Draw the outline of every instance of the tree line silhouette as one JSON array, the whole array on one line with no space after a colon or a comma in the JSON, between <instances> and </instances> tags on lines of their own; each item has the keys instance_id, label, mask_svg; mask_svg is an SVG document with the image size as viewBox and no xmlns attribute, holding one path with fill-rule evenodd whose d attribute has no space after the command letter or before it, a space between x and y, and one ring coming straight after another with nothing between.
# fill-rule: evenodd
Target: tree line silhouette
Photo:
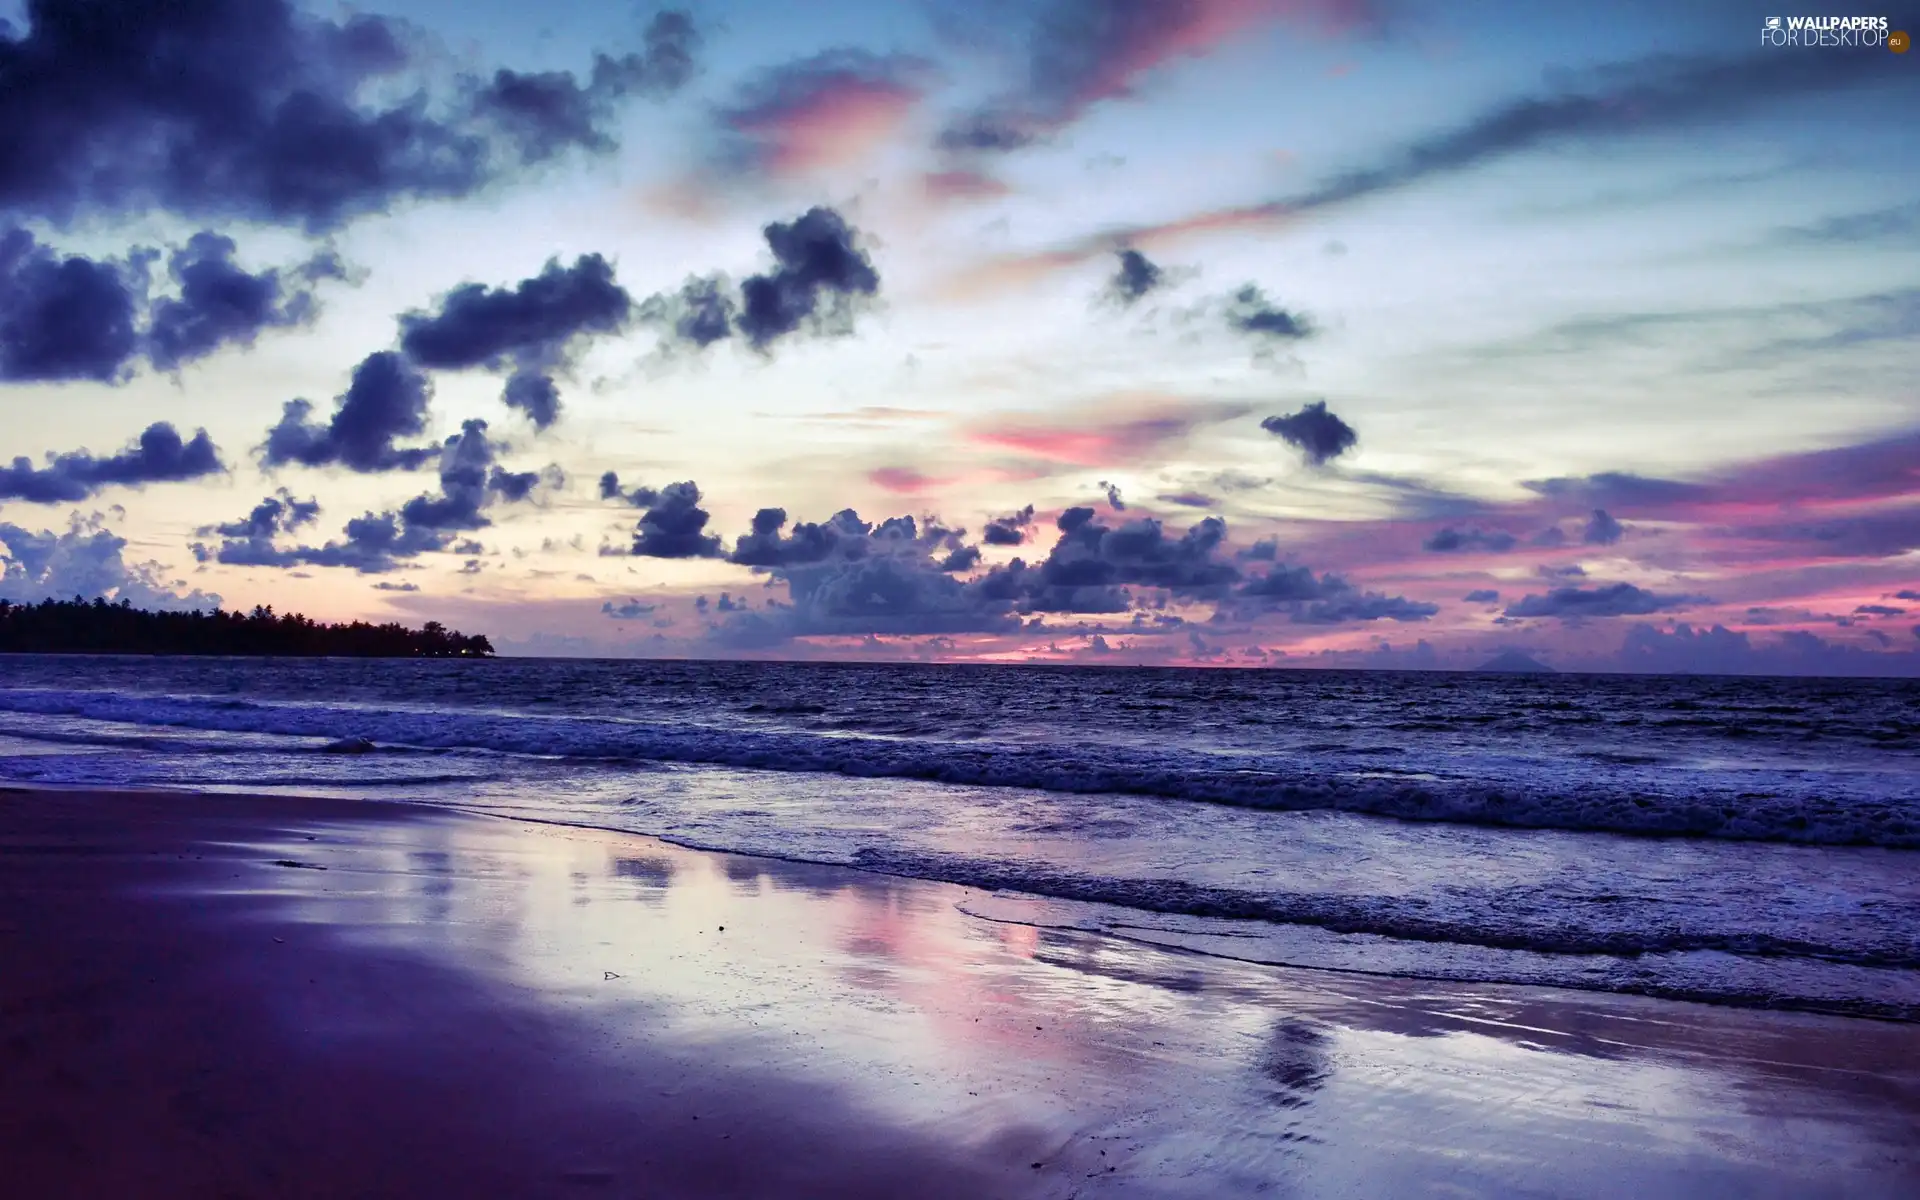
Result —
<instances>
[{"instance_id":1,"label":"tree line silhouette","mask_svg":"<svg viewBox=\"0 0 1920 1200\"><path fill-rule=\"evenodd\" d=\"M359 620L348 624L325 624L295 613L275 614L271 606L256 607L249 613L215 611L151 611L134 608L129 601L84 600L78 597L71 601L48 600L26 606L0 599L0 653L69 653L337 657L486 657L495 653L485 635L467 636L431 620L418 630L395 623L375 625Z\"/></svg>"}]
</instances>

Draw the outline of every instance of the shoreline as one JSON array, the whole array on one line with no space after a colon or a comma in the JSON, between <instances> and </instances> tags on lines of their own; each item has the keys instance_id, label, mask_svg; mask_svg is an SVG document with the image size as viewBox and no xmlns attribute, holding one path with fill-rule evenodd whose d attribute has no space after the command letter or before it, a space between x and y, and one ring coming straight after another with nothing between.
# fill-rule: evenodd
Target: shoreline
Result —
<instances>
[{"instance_id":1,"label":"shoreline","mask_svg":"<svg viewBox=\"0 0 1920 1200\"><path fill-rule=\"evenodd\" d=\"M191 792L9 788L0 795L0 943L19 970L0 971L0 1042L14 1057L0 1084L0 1127L29 1194L371 1194L573 1195L588 1187L623 1195L1101 1195L1406 1194L1447 1189L1563 1195L1907 1195L1920 1177L1920 1027L1516 985L1469 985L1257 965L967 916L964 887L834 867L687 849L654 838L392 802Z\"/></svg>"}]
</instances>

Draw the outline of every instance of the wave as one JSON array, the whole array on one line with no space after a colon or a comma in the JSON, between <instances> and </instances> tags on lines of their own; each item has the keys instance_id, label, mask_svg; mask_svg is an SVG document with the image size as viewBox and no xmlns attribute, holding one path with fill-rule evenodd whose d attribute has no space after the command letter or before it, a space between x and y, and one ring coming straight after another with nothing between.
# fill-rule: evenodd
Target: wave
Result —
<instances>
[{"instance_id":1,"label":"wave","mask_svg":"<svg viewBox=\"0 0 1920 1200\"><path fill-rule=\"evenodd\" d=\"M1764 790L1753 772L1665 768L1572 758L1452 760L1417 771L1370 766L1349 771L1302 754L1222 754L1180 744L883 738L844 732L712 727L647 720L342 706L60 690L0 689L0 711L206 731L312 739L311 750L346 739L364 739L381 748L475 751L606 762L649 761L1092 794L1118 793L1276 810L1335 810L1408 820L1622 833L1920 849L1920 793L1909 776L1807 772L1766 776Z\"/></svg>"},{"instance_id":2,"label":"wave","mask_svg":"<svg viewBox=\"0 0 1920 1200\"><path fill-rule=\"evenodd\" d=\"M1628 918L1605 926L1568 922L1565 903L1534 910L1524 901L1503 906L1477 905L1452 914L1424 902L1387 896L1255 891L1162 878L1127 878L1081 873L1048 865L864 848L853 854L850 865L885 874L940 880L988 891L1010 892L1168 915L1308 926L1343 935L1374 935L1403 941L1521 951L1554 956L1597 955L1624 958L1676 953L1712 951L1752 958L1798 958L1876 968L1920 969L1920 927L1888 920L1882 936L1816 940L1743 929L1719 929Z\"/></svg>"}]
</instances>

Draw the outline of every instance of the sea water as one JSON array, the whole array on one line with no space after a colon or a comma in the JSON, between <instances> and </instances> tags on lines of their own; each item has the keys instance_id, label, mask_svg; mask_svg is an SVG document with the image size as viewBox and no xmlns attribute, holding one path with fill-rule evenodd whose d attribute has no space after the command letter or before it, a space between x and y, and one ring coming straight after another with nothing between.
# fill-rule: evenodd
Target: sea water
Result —
<instances>
[{"instance_id":1,"label":"sea water","mask_svg":"<svg viewBox=\"0 0 1920 1200\"><path fill-rule=\"evenodd\" d=\"M432 661L0 657L0 779L65 785L142 785L372 796L649 834L678 843L955 882L981 889L965 904L980 919L1095 930L1200 954L1359 972L1567 986L1920 1020L1920 684L1904 681L1054 667L539 660Z\"/></svg>"}]
</instances>

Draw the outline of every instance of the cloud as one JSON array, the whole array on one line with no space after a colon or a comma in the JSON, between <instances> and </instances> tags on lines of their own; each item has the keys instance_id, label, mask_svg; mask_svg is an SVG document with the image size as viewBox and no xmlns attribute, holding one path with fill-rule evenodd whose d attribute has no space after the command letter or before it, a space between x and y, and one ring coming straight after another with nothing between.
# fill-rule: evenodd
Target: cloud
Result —
<instances>
[{"instance_id":1,"label":"cloud","mask_svg":"<svg viewBox=\"0 0 1920 1200\"><path fill-rule=\"evenodd\" d=\"M1168 4L1155 0L1052 0L1037 7L1035 24L1028 36L1029 59L1021 86L986 105L954 117L940 134L939 146L953 153L994 153L1014 150L1046 139L1078 121L1094 104L1131 95L1146 76L1175 61L1203 56L1260 24L1284 18L1304 19L1337 28L1371 19L1370 5L1358 0L1190 0Z\"/></svg>"},{"instance_id":2,"label":"cloud","mask_svg":"<svg viewBox=\"0 0 1920 1200\"><path fill-rule=\"evenodd\" d=\"M915 468L905 467L883 467L868 471L867 479L876 486L896 494L917 494L940 487L949 481L928 476Z\"/></svg>"},{"instance_id":3,"label":"cloud","mask_svg":"<svg viewBox=\"0 0 1920 1200\"><path fill-rule=\"evenodd\" d=\"M317 500L298 501L288 489L282 488L273 496L266 497L243 518L237 521L202 527L196 531L200 536L217 536L232 539L271 539L280 534L292 532L317 520L321 510Z\"/></svg>"},{"instance_id":4,"label":"cloud","mask_svg":"<svg viewBox=\"0 0 1920 1200\"><path fill-rule=\"evenodd\" d=\"M1625 532L1623 526L1603 509L1595 509L1583 529L1582 540L1587 545L1611 545L1617 543Z\"/></svg>"},{"instance_id":5,"label":"cloud","mask_svg":"<svg viewBox=\"0 0 1920 1200\"><path fill-rule=\"evenodd\" d=\"M1797 544L1802 553L1820 557L1857 558L1880 558L1893 556L1920 547L1920 505L1906 505L1898 508L1869 513L1803 521L1739 526L1734 532L1742 538Z\"/></svg>"},{"instance_id":6,"label":"cloud","mask_svg":"<svg viewBox=\"0 0 1920 1200\"><path fill-rule=\"evenodd\" d=\"M1071 466L1114 467L1146 461L1162 461L1170 446L1187 438L1199 427L1246 415L1247 407L1235 404L1202 406L1155 400L1136 416L1120 416L1112 404L1068 422L1046 424L1025 420L976 428L965 434L974 444L1015 452L1027 458Z\"/></svg>"},{"instance_id":7,"label":"cloud","mask_svg":"<svg viewBox=\"0 0 1920 1200\"><path fill-rule=\"evenodd\" d=\"M225 473L227 469L205 429L199 430L191 440L184 440L169 422L157 422L149 426L131 446L114 455L98 458L86 450L47 454L47 466L36 467L24 456L15 458L10 466L0 467L0 500L15 499L36 503L59 503L83 500L110 486L142 487L148 483L185 481Z\"/></svg>"},{"instance_id":8,"label":"cloud","mask_svg":"<svg viewBox=\"0 0 1920 1200\"><path fill-rule=\"evenodd\" d=\"M645 31L642 48L616 57L596 52L592 71L584 83L568 71L525 73L502 68L472 93L471 112L515 148L524 164L539 164L574 146L601 153L616 150L618 143L607 128L617 102L633 94L665 95L681 88L694 74L693 56L700 38L689 16L679 11L657 13Z\"/></svg>"},{"instance_id":9,"label":"cloud","mask_svg":"<svg viewBox=\"0 0 1920 1200\"><path fill-rule=\"evenodd\" d=\"M704 558L721 556L721 538L704 532L710 515L700 507L701 493L696 483L688 481L668 484L657 491L636 492L652 497L636 528L631 551L634 556L665 558Z\"/></svg>"},{"instance_id":10,"label":"cloud","mask_svg":"<svg viewBox=\"0 0 1920 1200\"><path fill-rule=\"evenodd\" d=\"M1011 187L999 178L977 170L955 169L925 173L922 177L922 187L929 200L943 202L955 202L997 199L1011 193Z\"/></svg>"},{"instance_id":11,"label":"cloud","mask_svg":"<svg viewBox=\"0 0 1920 1200\"><path fill-rule=\"evenodd\" d=\"M58 255L24 229L12 228L0 235L0 380L12 382L56 382L84 380L112 383L124 379L141 345L135 319L147 287L144 261L119 262Z\"/></svg>"},{"instance_id":12,"label":"cloud","mask_svg":"<svg viewBox=\"0 0 1920 1200\"><path fill-rule=\"evenodd\" d=\"M1553 617L1564 620L1585 618L1648 614L1690 607L1708 601L1700 596L1658 594L1627 583L1615 583L1588 589L1569 587L1554 588L1545 595L1529 594L1504 610L1504 615L1511 618Z\"/></svg>"},{"instance_id":13,"label":"cloud","mask_svg":"<svg viewBox=\"0 0 1920 1200\"><path fill-rule=\"evenodd\" d=\"M1271 416L1262 421L1262 428L1302 451L1309 462L1318 467L1350 450L1358 441L1356 430L1328 410L1325 400L1307 403L1299 412L1284 416Z\"/></svg>"},{"instance_id":14,"label":"cloud","mask_svg":"<svg viewBox=\"0 0 1920 1200\"><path fill-rule=\"evenodd\" d=\"M545 429L559 417L558 393L548 372L567 366L580 343L595 336L623 331L635 312L631 295L615 281L613 266L600 254L586 254L565 268L556 257L548 261L541 273L510 288L493 288L477 283L464 284L441 297L436 312L411 312L400 317L401 348L412 361L429 369L514 368L503 395L507 405L526 412L537 428Z\"/></svg>"},{"instance_id":15,"label":"cloud","mask_svg":"<svg viewBox=\"0 0 1920 1200\"><path fill-rule=\"evenodd\" d=\"M1493 552L1503 552L1513 549L1518 539L1510 533L1472 529L1457 529L1449 527L1438 531L1423 541L1422 548L1430 552L1452 552L1471 549L1482 549Z\"/></svg>"},{"instance_id":16,"label":"cloud","mask_svg":"<svg viewBox=\"0 0 1920 1200\"><path fill-rule=\"evenodd\" d=\"M192 550L199 561L244 566L294 567L299 566L345 567L367 575L397 570L404 561L434 552L478 553L477 543L458 541L456 534L490 526L487 510L497 501L516 502L530 498L541 481L558 481L558 471L513 473L497 464L499 448L489 437L485 420L470 419L437 449L440 491L418 495L393 512L367 513L346 523L343 537L319 546L277 547L274 538L306 521L287 522L292 509L275 509L271 498L255 509L247 521L200 531L226 538L216 549L196 543ZM282 501L291 505L291 496L282 492Z\"/></svg>"},{"instance_id":17,"label":"cloud","mask_svg":"<svg viewBox=\"0 0 1920 1200\"><path fill-rule=\"evenodd\" d=\"M617 620L633 620L656 612L657 606L642 603L636 599L630 599L617 606L610 601L603 603L601 613Z\"/></svg>"},{"instance_id":18,"label":"cloud","mask_svg":"<svg viewBox=\"0 0 1920 1200\"><path fill-rule=\"evenodd\" d=\"M734 102L716 114L720 125L732 136L724 154L726 168L775 176L799 175L858 161L897 131L926 93L932 67L925 59L901 54L876 54L859 49L841 47L766 70L743 87Z\"/></svg>"},{"instance_id":19,"label":"cloud","mask_svg":"<svg viewBox=\"0 0 1920 1200\"><path fill-rule=\"evenodd\" d=\"M1894 598L1899 599L1913 601L1920 601L1920 591L1907 589L1898 591L1894 593Z\"/></svg>"},{"instance_id":20,"label":"cloud","mask_svg":"<svg viewBox=\"0 0 1920 1200\"><path fill-rule=\"evenodd\" d=\"M1920 203L1909 203L1886 208L1858 212L1828 218L1813 224L1782 231L1787 240L1832 244L1866 243L1907 237L1920 232Z\"/></svg>"},{"instance_id":21,"label":"cloud","mask_svg":"<svg viewBox=\"0 0 1920 1200\"><path fill-rule=\"evenodd\" d=\"M817 206L790 223L769 223L764 232L777 264L773 271L748 277L742 284L742 303L736 322L739 331L758 349L765 350L771 343L805 326L836 328L849 327L857 301L877 295L880 279L867 255L858 247L858 235L836 210Z\"/></svg>"},{"instance_id":22,"label":"cloud","mask_svg":"<svg viewBox=\"0 0 1920 1200\"><path fill-rule=\"evenodd\" d=\"M984 597L1009 603L1018 612L1124 612L1131 604L1123 589L1130 586L1161 588L1179 597L1221 600L1241 577L1238 567L1218 556L1226 534L1226 523L1218 517L1206 517L1177 538L1169 537L1159 519L1143 518L1108 527L1091 508L1077 507L1065 510L1055 523L1060 535L1044 560L1030 566L1021 559L991 570L978 584Z\"/></svg>"},{"instance_id":23,"label":"cloud","mask_svg":"<svg viewBox=\"0 0 1920 1200\"><path fill-rule=\"evenodd\" d=\"M1630 627L1611 665L1631 671L1696 674L1750 674L1872 676L1920 674L1920 653L1891 654L1828 641L1806 631L1787 631L1769 643L1756 644L1747 633L1730 630L1719 624L1702 630L1683 623L1666 632L1645 623Z\"/></svg>"},{"instance_id":24,"label":"cloud","mask_svg":"<svg viewBox=\"0 0 1920 1200\"><path fill-rule=\"evenodd\" d=\"M1127 505L1124 501L1121 490L1117 484L1102 480L1098 485L1105 494L1109 505L1115 512L1127 510Z\"/></svg>"},{"instance_id":25,"label":"cloud","mask_svg":"<svg viewBox=\"0 0 1920 1200\"><path fill-rule=\"evenodd\" d=\"M1014 513L993 518L984 527L982 536L983 542L989 545L1014 546L1022 544L1025 540L1027 531L1033 523L1035 514L1034 506L1030 505Z\"/></svg>"},{"instance_id":26,"label":"cloud","mask_svg":"<svg viewBox=\"0 0 1920 1200\"><path fill-rule=\"evenodd\" d=\"M1498 602L1500 595L1498 591L1490 589L1477 589L1467 593L1463 598L1464 601L1472 603L1491 603Z\"/></svg>"},{"instance_id":27,"label":"cloud","mask_svg":"<svg viewBox=\"0 0 1920 1200\"><path fill-rule=\"evenodd\" d=\"M0 98L0 209L56 221L161 210L186 217L233 219L325 230L408 199L465 197L570 149L610 151L613 106L628 95L676 88L689 73L695 31L681 13L661 14L648 29L642 49L620 56L599 53L585 82L566 72L462 77L440 87L425 78L431 52L400 22L364 13L329 19L298 10L287 0L193 0L116 7L111 21L102 20L95 0L36 0L26 31L0 30L0 60L8 63Z\"/></svg>"},{"instance_id":28,"label":"cloud","mask_svg":"<svg viewBox=\"0 0 1920 1200\"><path fill-rule=\"evenodd\" d=\"M1013 623L1004 604L986 600L977 584L957 581L952 574L971 568L978 560L977 548L963 544L958 534L930 519L923 523L910 516L890 518L874 526L853 510L842 510L824 522L796 522L789 531L785 509L764 508L755 515L749 531L738 539L729 560L759 570L787 584L790 603L766 612L742 614L718 629L718 637L736 645L765 645L795 637L828 634L959 632L1009 629Z\"/></svg>"},{"instance_id":29,"label":"cloud","mask_svg":"<svg viewBox=\"0 0 1920 1200\"><path fill-rule=\"evenodd\" d=\"M67 530L57 534L49 530L35 532L15 524L0 522L0 598L18 603L100 597L116 601L125 600L141 609L179 611L219 608L222 597L197 590L181 592L182 582L164 580L159 563L128 564L123 557L128 540L106 529L97 517L89 519L75 514Z\"/></svg>"},{"instance_id":30,"label":"cloud","mask_svg":"<svg viewBox=\"0 0 1920 1200\"><path fill-rule=\"evenodd\" d=\"M232 239L204 230L167 256L167 273L176 294L148 302L157 250L136 247L121 259L60 255L17 227L0 234L0 380L19 382L94 381L115 384L126 382L142 355L160 370L173 371L230 345L251 346L263 330L307 325L318 312L312 285L325 278L345 278L347 271L336 255L323 249L298 267L247 272L233 260L238 248Z\"/></svg>"},{"instance_id":31,"label":"cloud","mask_svg":"<svg viewBox=\"0 0 1920 1200\"><path fill-rule=\"evenodd\" d=\"M1906 610L1898 607L1883 605L1872 604L1856 606L1853 611L1854 615L1858 615L1874 617L1894 617L1904 615Z\"/></svg>"},{"instance_id":32,"label":"cloud","mask_svg":"<svg viewBox=\"0 0 1920 1200\"><path fill-rule=\"evenodd\" d=\"M249 274L232 260L238 246L231 238L202 230L168 258L168 273L178 288L178 295L153 304L146 337L152 364L166 372L208 356L226 345L251 346L263 329L297 327L309 323L318 311L310 284L319 279L340 276L344 270L335 256L324 252L285 277L275 268ZM297 281L304 280L309 286L302 290Z\"/></svg>"},{"instance_id":33,"label":"cloud","mask_svg":"<svg viewBox=\"0 0 1920 1200\"><path fill-rule=\"evenodd\" d=\"M1311 336L1315 329L1305 316L1286 310L1273 303L1258 286L1247 284L1234 293L1227 311L1227 320L1230 327L1239 332L1273 343L1297 341Z\"/></svg>"},{"instance_id":34,"label":"cloud","mask_svg":"<svg viewBox=\"0 0 1920 1200\"><path fill-rule=\"evenodd\" d=\"M1440 610L1437 604L1361 590L1342 577L1329 573L1316 577L1308 567L1278 563L1264 573L1247 579L1234 593L1241 612L1286 612L1296 624L1326 625L1383 620L1410 622L1428 619Z\"/></svg>"},{"instance_id":35,"label":"cloud","mask_svg":"<svg viewBox=\"0 0 1920 1200\"><path fill-rule=\"evenodd\" d=\"M1522 486L1542 496L1570 501L1595 507L1641 509L1686 503L1706 499L1710 494L1709 489L1697 484L1639 476L1629 473L1605 472L1582 477L1560 477L1522 482Z\"/></svg>"},{"instance_id":36,"label":"cloud","mask_svg":"<svg viewBox=\"0 0 1920 1200\"><path fill-rule=\"evenodd\" d=\"M803 330L825 335L850 333L856 313L880 291L880 276L863 248L859 233L833 208L815 206L791 222L771 222L762 230L775 261L774 269L745 278L736 299L722 275L689 278L677 293L654 295L641 305L640 318L664 330L663 347L685 344L700 349L738 333L763 354L778 340Z\"/></svg>"},{"instance_id":37,"label":"cloud","mask_svg":"<svg viewBox=\"0 0 1920 1200\"><path fill-rule=\"evenodd\" d=\"M689 277L677 293L658 294L643 302L639 311L640 319L669 331L672 339L699 349L731 337L738 305L724 276Z\"/></svg>"},{"instance_id":38,"label":"cloud","mask_svg":"<svg viewBox=\"0 0 1920 1200\"><path fill-rule=\"evenodd\" d=\"M1167 273L1138 250L1127 248L1117 251L1118 265L1115 273L1108 283L1104 294L1112 302L1124 307L1133 305L1150 293L1164 284Z\"/></svg>"},{"instance_id":39,"label":"cloud","mask_svg":"<svg viewBox=\"0 0 1920 1200\"><path fill-rule=\"evenodd\" d=\"M1216 497L1195 491L1157 494L1155 498L1161 502L1178 506L1207 509L1217 507L1220 502Z\"/></svg>"},{"instance_id":40,"label":"cloud","mask_svg":"<svg viewBox=\"0 0 1920 1200\"><path fill-rule=\"evenodd\" d=\"M434 446L396 447L395 440L424 433L431 386L426 377L396 352L382 351L370 354L355 368L348 391L338 398L338 408L325 426L310 421L313 405L305 398L286 401L280 422L270 430L262 450L262 461L268 468L294 464L317 466L338 464L360 473L418 469L440 453Z\"/></svg>"},{"instance_id":41,"label":"cloud","mask_svg":"<svg viewBox=\"0 0 1920 1200\"><path fill-rule=\"evenodd\" d=\"M509 472L497 464L498 446L489 438L487 422L471 418L463 423L461 432L448 438L442 447L439 467L440 493L424 493L407 502L399 511L408 531L427 532L469 531L487 527L491 522L484 512L496 497L511 503L527 499L541 480L540 472Z\"/></svg>"},{"instance_id":42,"label":"cloud","mask_svg":"<svg viewBox=\"0 0 1920 1200\"><path fill-rule=\"evenodd\" d=\"M417 584L409 582L379 581L371 586L376 590L407 593L416 593L421 590Z\"/></svg>"}]
</instances>

